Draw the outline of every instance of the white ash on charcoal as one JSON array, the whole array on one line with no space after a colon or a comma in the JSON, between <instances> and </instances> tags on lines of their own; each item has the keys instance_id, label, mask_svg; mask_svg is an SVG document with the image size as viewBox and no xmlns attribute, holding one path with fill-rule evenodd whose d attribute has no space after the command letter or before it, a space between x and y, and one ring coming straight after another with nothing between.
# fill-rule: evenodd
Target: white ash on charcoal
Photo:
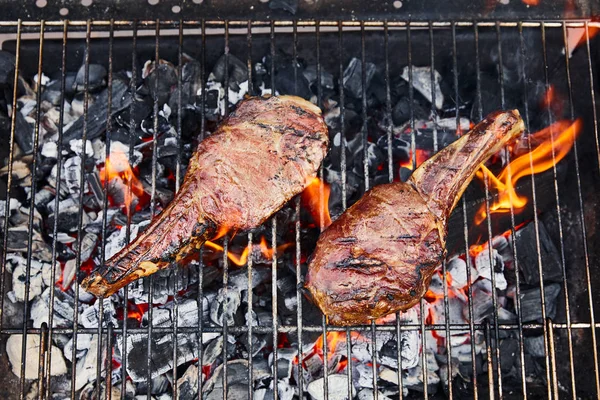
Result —
<instances>
[{"instance_id":1,"label":"white ash on charcoal","mask_svg":"<svg viewBox=\"0 0 600 400\"><path fill-rule=\"evenodd\" d=\"M143 279L132 282L129 286L129 299L133 301L137 304L149 304L150 282L153 286L153 291L152 304L166 304L169 300L169 296L175 296L181 291L186 290L191 287L197 286L199 270L204 276L203 284L207 285L217 278L220 273L217 268L210 266L206 266L201 269L199 267L200 263L196 260L191 262L183 268L174 267L161 270L154 274L152 280L148 279Z\"/></svg>"},{"instance_id":2,"label":"white ash on charcoal","mask_svg":"<svg viewBox=\"0 0 600 400\"><path fill-rule=\"evenodd\" d=\"M230 287L226 289L219 289L217 297L214 300L210 305L210 317L213 322L221 327L225 323L231 326L235 323L234 317L241 303L241 295L239 291L234 288Z\"/></svg>"},{"instance_id":3,"label":"white ash on charcoal","mask_svg":"<svg viewBox=\"0 0 600 400\"><path fill-rule=\"evenodd\" d=\"M500 290L505 290L508 284L504 275L504 262L502 257L498 251L493 247L490 252L488 245L486 245L480 253L475 257L474 264L480 277L492 280L492 272L494 276L495 287Z\"/></svg>"},{"instance_id":4,"label":"white ash on charcoal","mask_svg":"<svg viewBox=\"0 0 600 400\"><path fill-rule=\"evenodd\" d=\"M132 334L127 336L127 353L125 356L127 360L127 372L134 382L140 382L146 379L148 374L153 378L173 369L173 349L174 343L172 334L166 334L162 335L154 333L150 341L151 351L153 356L151 366L151 370L147 372L148 334ZM176 361L177 367L198 357L198 338L196 333L188 333L184 334L177 334L177 354ZM118 343L119 351L123 354L123 338L119 336Z\"/></svg>"},{"instance_id":5,"label":"white ash on charcoal","mask_svg":"<svg viewBox=\"0 0 600 400\"><path fill-rule=\"evenodd\" d=\"M187 327L198 326L198 304L196 299L186 299L175 304L174 302L170 302L164 305L153 308L152 321L152 327L168 327L174 325L175 313L177 313L177 327ZM143 315L141 321L141 326L146 328L149 324L148 317L148 310Z\"/></svg>"},{"instance_id":6,"label":"white ash on charcoal","mask_svg":"<svg viewBox=\"0 0 600 400\"><path fill-rule=\"evenodd\" d=\"M434 79L433 88L432 87L432 71L430 66L420 67L415 67L409 68L408 66L403 69L401 77L408 82L412 79L412 86L418 91L431 103L433 102L433 91L435 95L435 106L438 110L442 108L444 101L444 97L440 86L441 76L439 72L435 70L433 72Z\"/></svg>"},{"instance_id":7,"label":"white ash on charcoal","mask_svg":"<svg viewBox=\"0 0 600 400\"><path fill-rule=\"evenodd\" d=\"M344 400L352 398L355 394L355 389L352 384L352 394L348 394L348 376L345 374L334 374L327 377L328 389L327 398L339 400ZM314 400L320 400L325 398L324 387L324 378L320 378L308 384L307 391Z\"/></svg>"},{"instance_id":8,"label":"white ash on charcoal","mask_svg":"<svg viewBox=\"0 0 600 400\"><path fill-rule=\"evenodd\" d=\"M98 299L93 305L89 306L85 304L81 305L83 309L80 313L79 323L86 328L97 328L100 321L100 304L103 304L102 325L103 328L111 324L116 327L118 326L118 322L116 318L116 311L111 298L106 298L104 299Z\"/></svg>"},{"instance_id":9,"label":"white ash on charcoal","mask_svg":"<svg viewBox=\"0 0 600 400\"><path fill-rule=\"evenodd\" d=\"M29 235L31 235L31 242L32 254L34 254L38 260L49 262L51 259L51 248L44 240L41 234L34 228L34 230L30 231L27 226L18 226L9 228L7 238L7 246L6 251L10 253L15 252L19 252L26 253L28 249Z\"/></svg>"},{"instance_id":10,"label":"white ash on charcoal","mask_svg":"<svg viewBox=\"0 0 600 400\"><path fill-rule=\"evenodd\" d=\"M56 287L54 289L53 327L67 327L72 326L73 322L74 308L74 298L69 294ZM40 328L43 323L49 324L48 323L50 296L52 288L49 287L44 290L44 292L33 301L30 311L30 318L33 322L33 328Z\"/></svg>"},{"instance_id":11,"label":"white ash on charcoal","mask_svg":"<svg viewBox=\"0 0 600 400\"><path fill-rule=\"evenodd\" d=\"M343 73L343 87L356 99L362 98L363 93L362 68L363 68L361 60L357 58L352 58ZM368 88L376 71L376 67L373 63L367 62L365 65L365 82L366 88Z\"/></svg>"},{"instance_id":12,"label":"white ash on charcoal","mask_svg":"<svg viewBox=\"0 0 600 400\"><path fill-rule=\"evenodd\" d=\"M29 277L27 275L27 259L15 253L10 253L6 255L7 261L7 269L12 275L12 290L7 295L10 300L14 303L19 302L24 302L26 295L26 286L27 278L29 278L29 282L28 301L33 300L43 292L44 288L52 285L51 279L52 267L50 263L41 262L32 258L30 262ZM60 265L56 264L57 270L60 274Z\"/></svg>"},{"instance_id":13,"label":"white ash on charcoal","mask_svg":"<svg viewBox=\"0 0 600 400\"><path fill-rule=\"evenodd\" d=\"M223 388L223 363L215 368L211 377L205 381L201 393L206 394L206 399L213 399L232 398L247 398L249 369L247 360L234 360L227 362L227 392L225 395ZM266 365L262 368L260 363L254 363L252 371L254 381L265 379L270 376L270 372Z\"/></svg>"},{"instance_id":14,"label":"white ash on charcoal","mask_svg":"<svg viewBox=\"0 0 600 400\"><path fill-rule=\"evenodd\" d=\"M6 342L6 352L14 374L20 378L22 365L25 364L25 378L30 380L38 378L39 367L40 339L39 335L28 334L25 341L25 353L26 357L24 361L22 360L23 334L15 334L9 336ZM55 376L61 375L67 373L67 366L59 348L52 344L52 351L53 355L50 367L50 375Z\"/></svg>"}]
</instances>

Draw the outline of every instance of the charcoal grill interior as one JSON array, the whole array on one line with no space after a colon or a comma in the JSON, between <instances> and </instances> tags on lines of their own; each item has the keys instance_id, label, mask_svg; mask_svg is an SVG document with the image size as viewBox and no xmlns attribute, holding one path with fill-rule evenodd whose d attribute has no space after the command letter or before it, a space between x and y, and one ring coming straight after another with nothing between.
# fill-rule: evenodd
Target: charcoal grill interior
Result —
<instances>
[{"instance_id":1,"label":"charcoal grill interior","mask_svg":"<svg viewBox=\"0 0 600 400\"><path fill-rule=\"evenodd\" d=\"M66 293L55 284L65 267L51 268L47 320L36 328L29 299L36 256L33 237L38 217L25 213L27 230L20 253L26 259L24 301L14 302L7 295L13 288L8 232L14 223L9 198L18 198L26 210L36 208L37 196L28 197L14 172L18 129L15 114L2 129L2 166L8 169L2 180L3 207L0 341L2 346L0 389L9 398L23 398L27 393L42 398L130 398L134 393L152 398L232 397L249 398L384 398L571 397L589 398L600 395L597 334L598 284L597 218L600 156L596 110L598 42L588 34L569 58L563 51L573 30L595 31L600 24L586 21L507 22L433 21L426 22L386 21L114 21L2 22L2 50L14 54L18 76L30 83L42 73L57 81L60 102L69 97L66 72L84 71L82 137L95 132L104 143L124 137L114 134L119 126L137 146L136 128L118 120L110 94L118 79L132 92L143 85L142 68L147 61L169 60L178 73L174 87L183 88L182 66L188 57L198 61L203 86L224 54L225 87L229 87L230 57L236 57L248 70L248 94L260 95L266 88L291 95L305 89L321 108L330 112L334 100L341 114L330 126L331 136L362 145L359 152L346 151L334 144L319 176L332 187L330 211L334 219L372 186L402 178L402 171L388 146L374 165L366 143L391 142L395 134L390 122L399 99L409 96L407 126L413 166L418 143L416 122L436 117L476 122L498 108L519 108L531 133L559 120L581 118L584 127L568 157L547 171L519 181L518 191L530 200L519 213L493 214L478 226L472 222L479 208L494 203L495 192L480 182L472 183L450 221L449 256L469 253L470 245L490 243L486 252L493 259L491 239L505 232L513 245L526 230L531 240L525 247L512 246L513 270L504 273L515 291L514 320L508 320L497 310L508 297L500 290L491 289L493 312L479 322L472 321L478 302L472 285L465 291L468 317L463 323L430 321L422 311L416 320L397 318L342 329L329 325L302 288L307 260L320 231L298 197L260 229L220 240L224 253L205 248L193 264L152 277L106 302L97 301L95 326L84 326L78 307L95 303L75 283L66 291L74 300L72 317L56 327L55 301ZM132 226L155 215L164 207L161 188L178 189L195 139L209 134L221 116L208 115L206 87L195 98L201 106L189 114L180 96L170 117L159 121L159 95L146 95L152 99L146 148L149 162L138 169L149 174L147 208L120 218L129 241ZM404 333L416 333L424 350L429 341L461 331L468 335L466 361L454 357L449 339L435 352L437 370L432 369L427 351L419 351L417 362L435 374L435 383L428 372L405 392L406 380L415 378L402 369ZM247 290L230 324L216 324L203 314L207 293L231 294L234 282L243 281L247 288L258 279L257 291ZM133 290L144 290L151 300L163 281L172 287L171 314L166 323L152 324L163 315L160 306L149 307L143 320L127 319ZM438 110L430 101L417 110L414 70L429 66L440 73L444 105ZM322 347L320 386L299 367L312 344L336 331L345 349L331 359L328 345ZM47 182L46 160L39 151L44 113L40 109L33 120L33 155L26 161L34 173L29 185L35 194ZM178 149L168 164L174 180L163 186L157 133L164 120L174 128ZM288 242L291 246L266 258L253 250L245 267L235 266L225 254L230 249L239 254L248 243L257 243L263 236L272 250ZM108 97L104 119L96 122L97 89L91 89L93 63L106 67ZM353 58L376 67L373 78L362 68L359 96L342 89L344 73ZM29 345L32 336L38 345L16 347L22 359L34 360L34 379L26 378L26 362L12 372L6 353L11 337ZM80 360L77 343L95 341L86 352L95 353L90 377L65 358L65 345L72 337L70 358ZM56 240L60 227L56 217L43 228L43 240L51 251L50 266L60 264L62 245ZM107 238L121 224L103 216L95 256L103 260ZM451 301L446 262L440 273L443 297L440 315L450 315ZM523 320L520 308L526 305L521 290L534 294L535 320ZM17 77L4 88L6 104L16 110L19 88ZM550 86L563 95L559 112L542 101ZM79 248L86 233L81 212L76 215L73 249ZM74 251L75 282L90 272L79 251ZM359 335L371 360L358 360L349 343ZM528 257L538 282L523 284L522 257ZM197 315L193 324L186 324L181 304L196 300ZM67 148L62 113L57 128L58 155ZM441 139L446 130L434 128L429 152L448 144ZM110 209L109 189L103 182L97 209ZM555 277L548 277L548 243L554 244ZM303 74L310 65L316 75L330 74L307 85ZM245 313L267 314L257 326L247 322ZM65 372L55 377L51 372L57 359L63 359ZM157 360L166 360L167 370L152 376ZM550 306L547 276L558 290ZM76 208L90 210L82 190ZM196 383L193 388L176 383L183 378ZM408 83L400 78L406 66L410 75ZM78 169L82 182L90 170ZM182 277L194 283L180 288ZM283 373L285 384L273 385ZM68 159L58 156L59 167ZM133 74L121 81L123 71ZM43 93L35 91L38 105ZM254 345L262 349L253 357ZM427 299L417 309L425 310ZM201 363L209 356L210 366Z\"/></svg>"}]
</instances>

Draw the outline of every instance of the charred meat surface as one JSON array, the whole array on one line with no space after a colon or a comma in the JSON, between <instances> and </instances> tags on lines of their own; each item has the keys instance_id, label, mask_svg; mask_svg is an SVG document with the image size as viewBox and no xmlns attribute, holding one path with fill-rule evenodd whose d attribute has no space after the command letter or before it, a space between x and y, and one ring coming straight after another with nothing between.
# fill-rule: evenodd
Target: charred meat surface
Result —
<instances>
[{"instance_id":1,"label":"charred meat surface","mask_svg":"<svg viewBox=\"0 0 600 400\"><path fill-rule=\"evenodd\" d=\"M316 302L331 323L337 325L363 324L397 311L407 310L415 305L425 293L435 269L445 257L446 221L480 165L509 142L521 135L525 126L517 110L491 114L470 132L436 154L416 169L408 181L377 186L367 193L321 234L309 265L307 286Z\"/></svg>"},{"instance_id":2,"label":"charred meat surface","mask_svg":"<svg viewBox=\"0 0 600 400\"><path fill-rule=\"evenodd\" d=\"M83 288L99 297L109 296L130 282L153 273L183 258L200 247L218 228L234 231L248 230L260 225L310 183L326 153L328 144L328 133L319 108L309 102L293 95L267 98L253 98L245 100L220 126L216 132L200 143L191 160L180 191L170 205L131 243L83 281Z\"/></svg>"}]
</instances>

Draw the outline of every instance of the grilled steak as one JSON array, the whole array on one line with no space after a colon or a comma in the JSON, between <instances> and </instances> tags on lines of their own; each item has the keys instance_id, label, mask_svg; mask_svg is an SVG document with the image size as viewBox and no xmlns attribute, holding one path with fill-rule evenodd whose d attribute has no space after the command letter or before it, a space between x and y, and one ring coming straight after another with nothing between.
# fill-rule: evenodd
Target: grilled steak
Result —
<instances>
[{"instance_id":1,"label":"grilled steak","mask_svg":"<svg viewBox=\"0 0 600 400\"><path fill-rule=\"evenodd\" d=\"M83 288L100 297L111 295L130 282L153 273L181 259L199 248L218 229L238 231L254 228L261 224L310 183L326 153L328 142L328 132L318 107L298 97L280 96L267 99L255 98L244 100L215 133L200 143L191 160L180 191L170 205L131 243L83 281Z\"/></svg>"},{"instance_id":2,"label":"grilled steak","mask_svg":"<svg viewBox=\"0 0 600 400\"><path fill-rule=\"evenodd\" d=\"M397 311L406 310L415 305L425 293L435 270L445 256L446 221L478 168L491 156L522 133L524 124L517 110L491 114L470 132L436 154L416 169L408 181L377 186L367 193L321 234L309 264L307 286L316 302L331 323L338 325L362 324Z\"/></svg>"}]
</instances>

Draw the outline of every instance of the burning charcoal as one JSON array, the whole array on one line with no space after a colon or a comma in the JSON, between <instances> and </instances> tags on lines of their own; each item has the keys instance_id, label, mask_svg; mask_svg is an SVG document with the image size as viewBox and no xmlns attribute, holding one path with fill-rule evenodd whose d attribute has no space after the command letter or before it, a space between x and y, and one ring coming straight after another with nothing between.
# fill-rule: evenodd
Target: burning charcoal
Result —
<instances>
[{"instance_id":1,"label":"burning charcoal","mask_svg":"<svg viewBox=\"0 0 600 400\"><path fill-rule=\"evenodd\" d=\"M492 269L493 269L496 288L500 290L505 290L507 287L507 282L502 271L504 270L504 263L502 257L496 249L492 249L492 253L491 257L493 261L493 268L490 263L490 253L487 246L475 257L475 265L478 272L479 276L491 280Z\"/></svg>"},{"instance_id":2,"label":"burning charcoal","mask_svg":"<svg viewBox=\"0 0 600 400\"><path fill-rule=\"evenodd\" d=\"M148 348L148 339L147 334L133 334L127 336L127 371L134 382L141 382L145 380L147 376L147 369L146 371ZM173 369L173 345L172 334L165 335L154 335L150 342L152 354L153 355L150 374L151 379ZM191 360L198 357L198 338L195 333L177 334L177 356L176 363L178 366ZM122 338L119 338L118 347L122 349Z\"/></svg>"},{"instance_id":3,"label":"burning charcoal","mask_svg":"<svg viewBox=\"0 0 600 400\"><path fill-rule=\"evenodd\" d=\"M520 291L522 322L542 321L541 299L539 287ZM545 285L544 289L546 309L546 316L551 319L555 317L556 312L557 298L561 290L560 284L554 283L553 284Z\"/></svg>"},{"instance_id":4,"label":"burning charcoal","mask_svg":"<svg viewBox=\"0 0 600 400\"><path fill-rule=\"evenodd\" d=\"M38 378L39 364L40 339L39 335L29 334L26 339L25 379L31 380ZM6 341L6 352L12 368L12 372L19 377L21 376L23 336L20 333L14 335L10 335ZM51 360L50 373L51 376L57 376L67 373L67 366L59 348L53 345L51 350L53 355Z\"/></svg>"},{"instance_id":5,"label":"burning charcoal","mask_svg":"<svg viewBox=\"0 0 600 400\"><path fill-rule=\"evenodd\" d=\"M277 379L286 379L290 378L292 372L293 362L298 353L297 349L287 348L282 348L278 350L277 357ZM269 365L272 366L273 364L273 352L269 356Z\"/></svg>"},{"instance_id":6,"label":"burning charcoal","mask_svg":"<svg viewBox=\"0 0 600 400\"><path fill-rule=\"evenodd\" d=\"M27 276L27 263L25 262L19 262L12 272L12 291L7 293L8 298L14 303L17 302L25 302L25 291L26 287L25 284ZM35 260L31 260L31 265L29 279L29 289L28 300L30 301L34 299L42 293L43 287L42 268L45 268L43 263ZM47 268L49 268L51 264L47 264Z\"/></svg>"},{"instance_id":7,"label":"burning charcoal","mask_svg":"<svg viewBox=\"0 0 600 400\"><path fill-rule=\"evenodd\" d=\"M344 374L334 374L332 375L328 375L328 398L334 400L343 400L351 398L355 395L355 389L353 384L352 388L352 395L349 397L348 388L348 376ZM308 392L314 400L324 399L324 378L320 378L309 383L307 387Z\"/></svg>"},{"instance_id":8,"label":"burning charcoal","mask_svg":"<svg viewBox=\"0 0 600 400\"><path fill-rule=\"evenodd\" d=\"M352 58L349 64L344 71L343 76L343 86L354 98L362 98L363 91L362 84L362 64L360 60L356 58ZM366 76L365 80L366 88L368 88L371 81L376 70L376 66L372 63L366 63Z\"/></svg>"},{"instance_id":9,"label":"burning charcoal","mask_svg":"<svg viewBox=\"0 0 600 400\"><path fill-rule=\"evenodd\" d=\"M106 121L109 116L107 107L108 99L108 89L104 89L97 97L93 104L89 105L87 119L87 139L91 140L101 135L106 128ZM115 78L112 83L112 93L111 116L121 111L130 105L131 101L131 96L128 92L128 84L121 79ZM84 116L82 115L66 130L63 136L63 143L68 143L72 140L82 138L84 121Z\"/></svg>"},{"instance_id":10,"label":"burning charcoal","mask_svg":"<svg viewBox=\"0 0 600 400\"><path fill-rule=\"evenodd\" d=\"M85 386L89 382L96 379L97 369L98 339L98 335L91 335L92 339L89 348L83 357L79 358L75 367L77 371L77 379L75 385L75 390L79 390ZM101 353L102 360L100 364L102 369L99 373L103 376L105 375L105 362L106 352L104 349Z\"/></svg>"},{"instance_id":11,"label":"burning charcoal","mask_svg":"<svg viewBox=\"0 0 600 400\"><path fill-rule=\"evenodd\" d=\"M503 373L509 373L516 362L517 355L519 351L519 345L517 340L511 337L500 341L499 349L500 351L501 365L501 369Z\"/></svg>"},{"instance_id":12,"label":"burning charcoal","mask_svg":"<svg viewBox=\"0 0 600 400\"><path fill-rule=\"evenodd\" d=\"M452 281L451 286L455 288L460 289L464 288L468 284L467 266L466 262L462 258L456 257L452 257L447 263L447 271L452 277Z\"/></svg>"},{"instance_id":13,"label":"burning charcoal","mask_svg":"<svg viewBox=\"0 0 600 400\"><path fill-rule=\"evenodd\" d=\"M224 85L225 81L225 63L227 58L227 68L229 88L234 92L240 92L242 83L248 81L248 72L247 65L234 55L232 54L222 55L215 65L208 79L218 82ZM247 90L247 82L246 84L246 92ZM230 100L230 102L235 103Z\"/></svg>"},{"instance_id":14,"label":"burning charcoal","mask_svg":"<svg viewBox=\"0 0 600 400\"><path fill-rule=\"evenodd\" d=\"M293 15L295 15L298 7L298 0L270 0L269 3L269 8L273 10L283 10Z\"/></svg>"},{"instance_id":15,"label":"burning charcoal","mask_svg":"<svg viewBox=\"0 0 600 400\"><path fill-rule=\"evenodd\" d=\"M321 85L323 88L333 90L335 86L334 85L334 78L332 74L326 71L321 67ZM317 65L311 64L304 69L303 74L306 79L309 83L309 85L315 84L317 80Z\"/></svg>"},{"instance_id":16,"label":"burning charcoal","mask_svg":"<svg viewBox=\"0 0 600 400\"><path fill-rule=\"evenodd\" d=\"M14 81L15 63L15 56L8 52L4 51L0 51L0 89L7 89L11 88Z\"/></svg>"},{"instance_id":17,"label":"burning charcoal","mask_svg":"<svg viewBox=\"0 0 600 400\"><path fill-rule=\"evenodd\" d=\"M222 353L224 343L223 336L219 336L205 345L203 352L202 361L202 365L212 365L216 360Z\"/></svg>"},{"instance_id":18,"label":"burning charcoal","mask_svg":"<svg viewBox=\"0 0 600 400\"><path fill-rule=\"evenodd\" d=\"M425 120L429 117L430 109L421 100L420 96L415 96L411 104L410 99L408 96L402 96L395 105L392 111L392 120L396 126L400 126L411 120L411 107L412 109L412 117L417 120Z\"/></svg>"},{"instance_id":19,"label":"burning charcoal","mask_svg":"<svg viewBox=\"0 0 600 400\"><path fill-rule=\"evenodd\" d=\"M82 263L88 260L95 249L98 238L96 234L88 232L84 236L81 241L81 249L77 250L77 243L75 243L74 250L80 252L80 259Z\"/></svg>"},{"instance_id":20,"label":"burning charcoal","mask_svg":"<svg viewBox=\"0 0 600 400\"><path fill-rule=\"evenodd\" d=\"M374 400L375 398L374 392L372 389L366 388L361 390L360 390L357 395L357 399L360 400ZM392 400L380 391L377 394L377 399L382 400Z\"/></svg>"},{"instance_id":21,"label":"burning charcoal","mask_svg":"<svg viewBox=\"0 0 600 400\"><path fill-rule=\"evenodd\" d=\"M533 337L525 337L523 345L525 351L533 356L538 357L545 357L545 351L544 336L535 336Z\"/></svg>"},{"instance_id":22,"label":"burning charcoal","mask_svg":"<svg viewBox=\"0 0 600 400\"><path fill-rule=\"evenodd\" d=\"M27 252L30 231L27 230L27 226L18 226L16 227L9 228L7 240L7 245L6 252ZM32 234L32 253L35 254L37 259L44 261L51 261L51 250L48 245L43 239L38 231L34 230Z\"/></svg>"},{"instance_id":23,"label":"burning charcoal","mask_svg":"<svg viewBox=\"0 0 600 400\"><path fill-rule=\"evenodd\" d=\"M69 146L71 150L72 151L79 156L81 156L83 152L83 141L80 139L74 139L70 141L69 142ZM86 157L92 157L94 154L91 141L87 140L86 141L85 149Z\"/></svg>"},{"instance_id":24,"label":"burning charcoal","mask_svg":"<svg viewBox=\"0 0 600 400\"><path fill-rule=\"evenodd\" d=\"M248 290L248 268L244 267L230 272L229 280L229 284L237 290L241 292ZM252 268L252 289L257 287L271 277L271 273L270 269L262 268Z\"/></svg>"},{"instance_id":25,"label":"burning charcoal","mask_svg":"<svg viewBox=\"0 0 600 400\"><path fill-rule=\"evenodd\" d=\"M106 259L108 259L121 250L127 244L126 239L126 227L122 227L121 229L114 232L110 235L106 241L105 254ZM146 221L145 223L135 224L132 223L130 227L130 240L134 240L137 236L139 231L144 229L151 221Z\"/></svg>"},{"instance_id":26,"label":"burning charcoal","mask_svg":"<svg viewBox=\"0 0 600 400\"><path fill-rule=\"evenodd\" d=\"M559 282L562 277L562 271L559 259L559 254L553 242L548 233L544 223L538 220L540 248L538 252L536 242L536 231L535 224L531 223L516 232L515 236L518 264L519 268L523 275L524 282L530 285L538 285L540 281L538 259L538 254L541 258L543 277L543 282Z\"/></svg>"},{"instance_id":27,"label":"burning charcoal","mask_svg":"<svg viewBox=\"0 0 600 400\"><path fill-rule=\"evenodd\" d=\"M412 66L412 83L414 88L418 91L432 104L432 84L431 67L427 66L423 67L416 67ZM440 86L441 76L435 69L434 72L434 77L435 85L434 89L435 93L435 105L437 109L441 109L443 105L444 99ZM403 69L401 77L406 81L409 82L409 68L408 66Z\"/></svg>"},{"instance_id":28,"label":"burning charcoal","mask_svg":"<svg viewBox=\"0 0 600 400\"><path fill-rule=\"evenodd\" d=\"M232 288L228 288L228 290L220 289L217 297L210 307L210 318L216 325L222 326L225 318L227 325L234 325L234 317L241 302L241 297L240 292Z\"/></svg>"},{"instance_id":29,"label":"burning charcoal","mask_svg":"<svg viewBox=\"0 0 600 400\"><path fill-rule=\"evenodd\" d=\"M77 344L76 359L79 359L84 356L91 346L93 337L93 335L89 334L77 334ZM63 351L65 358L72 363L73 338L72 338L63 346Z\"/></svg>"},{"instance_id":30,"label":"burning charcoal","mask_svg":"<svg viewBox=\"0 0 600 400\"><path fill-rule=\"evenodd\" d=\"M98 64L88 64L88 83L87 90L93 91L102 87L106 85L106 81L107 71L102 65ZM84 63L79 69L76 76L75 81L73 84L73 90L78 92L82 92L86 89L85 86L85 81L86 67Z\"/></svg>"},{"instance_id":31,"label":"burning charcoal","mask_svg":"<svg viewBox=\"0 0 600 400\"><path fill-rule=\"evenodd\" d=\"M275 72L275 83L278 93L285 94L293 94L304 98L308 100L313 96L309 83L305 76L302 73L301 66L296 64L285 63L283 64L277 64Z\"/></svg>"},{"instance_id":32,"label":"burning charcoal","mask_svg":"<svg viewBox=\"0 0 600 400\"><path fill-rule=\"evenodd\" d=\"M223 366L222 364L217 367L210 378L205 382L202 388L202 393L208 393L207 398L211 399L232 398L246 398L248 387L248 361L241 359L227 362L227 394L224 398L223 389ZM263 379L269 376L270 371L262 368L256 362L253 366L253 381ZM242 397L233 397L234 393Z\"/></svg>"},{"instance_id":33,"label":"burning charcoal","mask_svg":"<svg viewBox=\"0 0 600 400\"><path fill-rule=\"evenodd\" d=\"M72 325L73 311L73 305L74 301L72 297L57 288L55 291L53 324L54 327L67 327ZM48 287L43 293L34 300L30 312L30 318L33 322L33 328L40 328L43 323L48 323L50 296L50 292L51 288Z\"/></svg>"},{"instance_id":34,"label":"burning charcoal","mask_svg":"<svg viewBox=\"0 0 600 400\"><path fill-rule=\"evenodd\" d=\"M94 328L98 327L99 317L99 310L100 300L93 305L84 309L80 316L79 322L86 328ZM103 313L102 326L107 328L109 324L111 324L116 327L118 324L116 317L116 312L113 304L111 298L102 299L103 307Z\"/></svg>"},{"instance_id":35,"label":"burning charcoal","mask_svg":"<svg viewBox=\"0 0 600 400\"><path fill-rule=\"evenodd\" d=\"M77 206L72 206L65 209L59 208L58 221L58 228L63 232L76 232L78 228L79 218L82 217L82 229L86 229L85 228L89 222L89 218L86 212L82 210ZM54 226L55 213L53 213L48 216L47 221L48 226Z\"/></svg>"},{"instance_id":36,"label":"burning charcoal","mask_svg":"<svg viewBox=\"0 0 600 400\"><path fill-rule=\"evenodd\" d=\"M197 397L198 389L198 368L196 364L193 364L188 367L186 371L177 381L177 390L178 398L182 400L192 400Z\"/></svg>"},{"instance_id":37,"label":"burning charcoal","mask_svg":"<svg viewBox=\"0 0 600 400\"><path fill-rule=\"evenodd\" d=\"M144 68L150 70L149 74L145 76L144 83L150 94L152 99L156 100L160 108L167 102L171 94L171 89L177 85L177 72L173 64L160 59L159 64L157 69L154 62L147 62Z\"/></svg>"},{"instance_id":38,"label":"burning charcoal","mask_svg":"<svg viewBox=\"0 0 600 400\"><path fill-rule=\"evenodd\" d=\"M487 280L478 280L472 285L473 309L473 323L478 324L492 316L494 312L492 301L492 296L491 292L492 290L491 281ZM465 319L468 319L468 311L465 307Z\"/></svg>"},{"instance_id":39,"label":"burning charcoal","mask_svg":"<svg viewBox=\"0 0 600 400\"><path fill-rule=\"evenodd\" d=\"M33 154L33 126L29 124L21 112L17 112L15 116L15 140L21 150L25 154Z\"/></svg>"}]
</instances>

